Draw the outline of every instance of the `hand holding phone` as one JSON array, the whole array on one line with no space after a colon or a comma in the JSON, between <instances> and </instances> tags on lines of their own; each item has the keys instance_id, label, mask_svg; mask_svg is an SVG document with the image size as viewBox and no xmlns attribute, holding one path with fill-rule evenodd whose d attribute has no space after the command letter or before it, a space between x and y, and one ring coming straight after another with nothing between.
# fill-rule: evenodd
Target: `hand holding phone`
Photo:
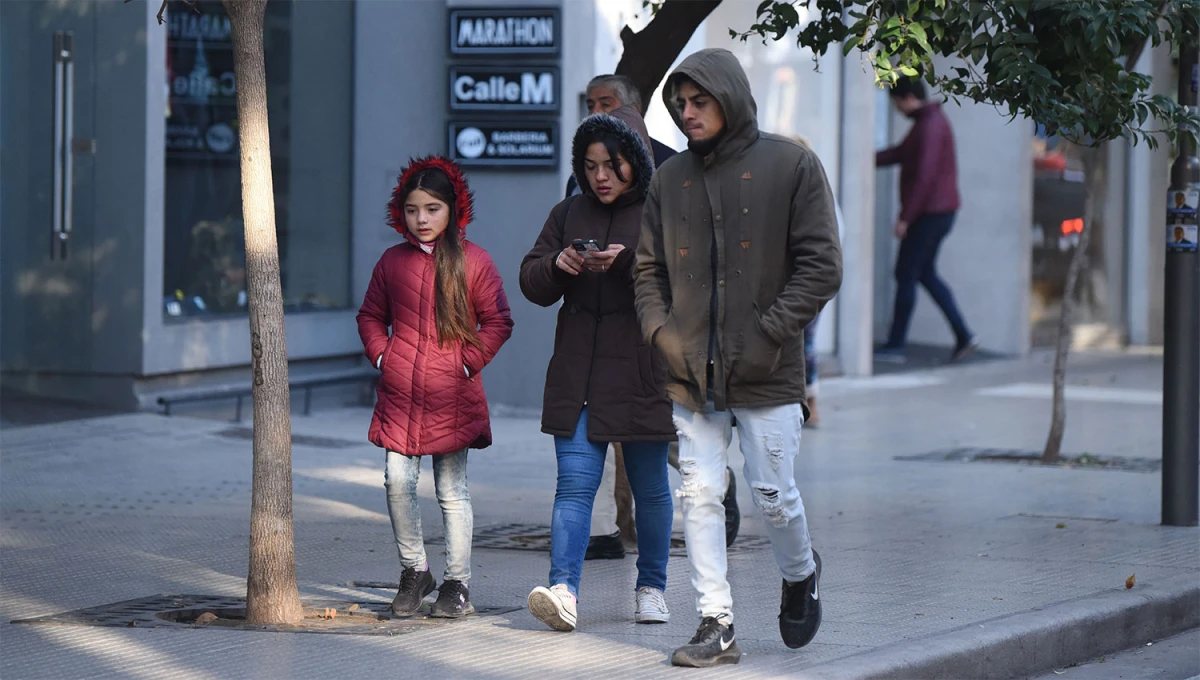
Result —
<instances>
[{"instance_id":1,"label":"hand holding phone","mask_svg":"<svg viewBox=\"0 0 1200 680\"><path fill-rule=\"evenodd\" d=\"M590 258L594 256L593 254L600 251L599 243L594 239L576 239L572 242L572 246L583 258Z\"/></svg>"}]
</instances>

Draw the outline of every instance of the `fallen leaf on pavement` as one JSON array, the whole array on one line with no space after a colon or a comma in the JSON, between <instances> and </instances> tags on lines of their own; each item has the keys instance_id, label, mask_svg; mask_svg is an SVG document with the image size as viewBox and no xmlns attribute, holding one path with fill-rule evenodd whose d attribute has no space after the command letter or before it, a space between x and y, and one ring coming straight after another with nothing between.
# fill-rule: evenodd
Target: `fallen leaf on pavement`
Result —
<instances>
[{"instance_id":1,"label":"fallen leaf on pavement","mask_svg":"<svg viewBox=\"0 0 1200 680\"><path fill-rule=\"evenodd\" d=\"M1126 579L1125 584L1126 589L1131 589L1135 586L1136 582L1136 575L1134 574Z\"/></svg>"},{"instance_id":2,"label":"fallen leaf on pavement","mask_svg":"<svg viewBox=\"0 0 1200 680\"><path fill-rule=\"evenodd\" d=\"M196 624L207 624L212 622L218 619L218 618L214 613L210 612L205 612L198 617L195 621Z\"/></svg>"},{"instance_id":3,"label":"fallen leaf on pavement","mask_svg":"<svg viewBox=\"0 0 1200 680\"><path fill-rule=\"evenodd\" d=\"M1056 529L1062 529L1067 528L1067 525L1064 523L1060 523L1056 524Z\"/></svg>"},{"instance_id":4,"label":"fallen leaf on pavement","mask_svg":"<svg viewBox=\"0 0 1200 680\"><path fill-rule=\"evenodd\" d=\"M348 609L348 611L356 611L360 609L360 606L357 604L352 604Z\"/></svg>"},{"instance_id":5,"label":"fallen leaf on pavement","mask_svg":"<svg viewBox=\"0 0 1200 680\"><path fill-rule=\"evenodd\" d=\"M127 625L127 627L137 627L137 621L135 620L131 620Z\"/></svg>"}]
</instances>

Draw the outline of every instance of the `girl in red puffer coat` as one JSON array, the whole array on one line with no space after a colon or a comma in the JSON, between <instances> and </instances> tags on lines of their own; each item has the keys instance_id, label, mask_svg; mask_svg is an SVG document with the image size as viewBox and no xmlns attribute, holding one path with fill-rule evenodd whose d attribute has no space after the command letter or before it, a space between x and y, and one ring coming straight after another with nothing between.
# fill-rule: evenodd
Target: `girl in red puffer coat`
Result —
<instances>
[{"instance_id":1,"label":"girl in red puffer coat","mask_svg":"<svg viewBox=\"0 0 1200 680\"><path fill-rule=\"evenodd\" d=\"M425 554L417 490L421 456L431 456L437 497L445 524L447 565L431 616L454 618L474 613L468 590L473 522L466 472L467 450L491 445L489 413L480 373L511 335L513 323L499 272L485 250L464 238L473 214L473 197L460 168L451 161L437 156L414 160L402 173L389 205L389 222L406 240L386 251L376 265L356 322L368 358L382 373L377 390L378 398L369 432L369 440L386 450L386 485L389 511L403 571L392 611L398 616L410 616L420 609L423 599L436 588Z\"/></svg>"}]
</instances>

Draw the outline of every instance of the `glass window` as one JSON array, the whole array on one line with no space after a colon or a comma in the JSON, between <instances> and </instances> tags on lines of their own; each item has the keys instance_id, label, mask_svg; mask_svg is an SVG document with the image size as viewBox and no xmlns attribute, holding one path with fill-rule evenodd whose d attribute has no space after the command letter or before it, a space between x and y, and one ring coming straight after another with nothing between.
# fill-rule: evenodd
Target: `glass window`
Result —
<instances>
[{"instance_id":1,"label":"glass window","mask_svg":"<svg viewBox=\"0 0 1200 680\"><path fill-rule=\"evenodd\" d=\"M352 3L335 0L278 0L268 3L264 38L276 221L284 302L287 312L344 308L350 305L350 199L352 115ZM193 9L183 3L168 4L164 273L164 313L168 318L242 314L246 312L245 247L242 224L236 91L230 24L220 0L200 0Z\"/></svg>"}]
</instances>

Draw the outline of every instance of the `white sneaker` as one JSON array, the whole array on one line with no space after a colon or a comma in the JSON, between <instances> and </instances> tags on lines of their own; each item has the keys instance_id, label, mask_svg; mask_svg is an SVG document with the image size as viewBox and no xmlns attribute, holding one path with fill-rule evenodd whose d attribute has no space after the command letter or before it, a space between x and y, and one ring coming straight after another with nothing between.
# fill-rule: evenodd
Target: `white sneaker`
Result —
<instances>
[{"instance_id":1,"label":"white sneaker","mask_svg":"<svg viewBox=\"0 0 1200 680\"><path fill-rule=\"evenodd\" d=\"M538 619L554 630L565 632L575 631L577 622L576 597L570 592L565 584L559 584L549 588L539 586L530 593L527 599L527 605L530 612Z\"/></svg>"},{"instance_id":2,"label":"white sneaker","mask_svg":"<svg viewBox=\"0 0 1200 680\"><path fill-rule=\"evenodd\" d=\"M668 623L670 619L670 613L668 609L663 591L650 587L642 587L636 591L636 600L635 623Z\"/></svg>"}]
</instances>

